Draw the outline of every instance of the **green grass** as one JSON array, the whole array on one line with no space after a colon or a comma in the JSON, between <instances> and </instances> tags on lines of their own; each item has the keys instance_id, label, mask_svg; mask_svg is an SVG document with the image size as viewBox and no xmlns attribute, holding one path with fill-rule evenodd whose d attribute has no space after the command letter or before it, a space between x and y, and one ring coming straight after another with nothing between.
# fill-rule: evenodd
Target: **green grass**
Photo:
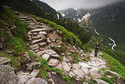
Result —
<instances>
[{"instance_id":1,"label":"green grass","mask_svg":"<svg viewBox=\"0 0 125 84\"><path fill-rule=\"evenodd\" d=\"M101 80L103 80L109 83L110 84L114 84L112 80L109 78L105 76L101 78L103 79Z\"/></svg>"},{"instance_id":2,"label":"green grass","mask_svg":"<svg viewBox=\"0 0 125 84\"><path fill-rule=\"evenodd\" d=\"M69 76L65 76L64 74L60 69L56 68L51 68L51 71L55 71L55 72L60 74L61 75L63 80L65 80L67 84L70 84L71 83L70 78Z\"/></svg>"},{"instance_id":3,"label":"green grass","mask_svg":"<svg viewBox=\"0 0 125 84\"><path fill-rule=\"evenodd\" d=\"M40 72L40 74L43 79L47 79L47 71L44 69L43 68Z\"/></svg>"},{"instance_id":4,"label":"green grass","mask_svg":"<svg viewBox=\"0 0 125 84\"><path fill-rule=\"evenodd\" d=\"M104 55L102 55L103 58L107 60L108 64L107 62L107 66L109 67L109 69L121 75L121 78L125 80L125 66L123 65L118 61L112 57L108 54L104 52L103 51Z\"/></svg>"},{"instance_id":5,"label":"green grass","mask_svg":"<svg viewBox=\"0 0 125 84\"><path fill-rule=\"evenodd\" d=\"M62 43L61 47L59 48L55 46L50 47L59 54L63 53L64 51L65 53L66 47L65 43Z\"/></svg>"},{"instance_id":6,"label":"green grass","mask_svg":"<svg viewBox=\"0 0 125 84\"><path fill-rule=\"evenodd\" d=\"M0 17L1 15L0 20L0 28L4 29L3 30L3 32L8 31L8 29L13 28L11 31L13 35L14 36L18 38L20 38L26 40L27 40L28 36L27 35L27 24L21 21L14 13L14 11L6 7L4 7L2 8L3 12L0 13Z\"/></svg>"},{"instance_id":7,"label":"green grass","mask_svg":"<svg viewBox=\"0 0 125 84\"><path fill-rule=\"evenodd\" d=\"M49 25L50 26L57 29L61 31L63 35L62 34L63 38L66 38L67 42L68 42L77 46L82 46L82 42L80 41L78 37L71 32L67 30L63 27L59 25L58 25L55 23L51 21L38 17L34 15L30 15L32 16L41 22L42 22Z\"/></svg>"},{"instance_id":8,"label":"green grass","mask_svg":"<svg viewBox=\"0 0 125 84\"><path fill-rule=\"evenodd\" d=\"M31 59L34 59L34 55L35 56L33 52L31 51L28 52L28 53Z\"/></svg>"},{"instance_id":9,"label":"green grass","mask_svg":"<svg viewBox=\"0 0 125 84\"><path fill-rule=\"evenodd\" d=\"M40 56L39 61L43 67L48 69L49 71L50 67L48 66L48 62L43 58L41 57Z\"/></svg>"},{"instance_id":10,"label":"green grass","mask_svg":"<svg viewBox=\"0 0 125 84\"><path fill-rule=\"evenodd\" d=\"M26 44L22 39L14 37L15 38L11 38L8 43L9 46L13 48L12 52L17 55L22 54L20 53L24 53L27 48L27 45Z\"/></svg>"},{"instance_id":11,"label":"green grass","mask_svg":"<svg viewBox=\"0 0 125 84\"><path fill-rule=\"evenodd\" d=\"M72 55L75 59L75 62L78 63L79 62L77 53L72 53Z\"/></svg>"}]
</instances>

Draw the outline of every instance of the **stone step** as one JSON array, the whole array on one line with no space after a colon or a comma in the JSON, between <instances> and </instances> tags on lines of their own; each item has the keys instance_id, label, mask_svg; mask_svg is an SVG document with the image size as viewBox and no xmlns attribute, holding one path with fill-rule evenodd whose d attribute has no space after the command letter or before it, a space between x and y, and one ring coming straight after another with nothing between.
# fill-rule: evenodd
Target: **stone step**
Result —
<instances>
[{"instance_id":1,"label":"stone step","mask_svg":"<svg viewBox=\"0 0 125 84\"><path fill-rule=\"evenodd\" d=\"M48 34L44 31L40 31L42 32L39 32L39 34L47 35Z\"/></svg>"},{"instance_id":2,"label":"stone step","mask_svg":"<svg viewBox=\"0 0 125 84\"><path fill-rule=\"evenodd\" d=\"M2 57L0 57L0 65L3 64L10 62L12 60L10 58Z\"/></svg>"},{"instance_id":3,"label":"stone step","mask_svg":"<svg viewBox=\"0 0 125 84\"><path fill-rule=\"evenodd\" d=\"M42 42L40 43L39 44L40 48L41 47L47 44L45 43L47 42Z\"/></svg>"},{"instance_id":4,"label":"stone step","mask_svg":"<svg viewBox=\"0 0 125 84\"><path fill-rule=\"evenodd\" d=\"M43 53L44 55L44 51L39 51L36 53L36 57L40 57Z\"/></svg>"},{"instance_id":5,"label":"stone step","mask_svg":"<svg viewBox=\"0 0 125 84\"><path fill-rule=\"evenodd\" d=\"M37 44L33 44L35 45L30 45L29 47L30 49L35 50L39 48L39 45Z\"/></svg>"},{"instance_id":6,"label":"stone step","mask_svg":"<svg viewBox=\"0 0 125 84\"><path fill-rule=\"evenodd\" d=\"M39 39L37 40L33 40L31 43L33 44L38 43L42 41L43 41L43 39Z\"/></svg>"},{"instance_id":7,"label":"stone step","mask_svg":"<svg viewBox=\"0 0 125 84\"><path fill-rule=\"evenodd\" d=\"M50 28L42 28L40 29L36 29L30 31L32 32L38 32L43 31L50 30Z\"/></svg>"},{"instance_id":8,"label":"stone step","mask_svg":"<svg viewBox=\"0 0 125 84\"><path fill-rule=\"evenodd\" d=\"M42 35L32 36L32 38L33 40L38 39L45 39L46 37L45 36L41 34Z\"/></svg>"}]
</instances>

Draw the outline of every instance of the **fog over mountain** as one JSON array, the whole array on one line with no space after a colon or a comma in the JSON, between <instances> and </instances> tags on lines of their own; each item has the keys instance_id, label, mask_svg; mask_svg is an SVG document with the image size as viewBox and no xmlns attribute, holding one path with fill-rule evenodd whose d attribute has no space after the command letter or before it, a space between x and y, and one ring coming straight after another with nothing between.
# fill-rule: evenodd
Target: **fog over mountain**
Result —
<instances>
[{"instance_id":1,"label":"fog over mountain","mask_svg":"<svg viewBox=\"0 0 125 84\"><path fill-rule=\"evenodd\" d=\"M61 10L69 8L79 8L90 9L103 7L107 5L108 5L122 1L125 1L125 0L39 0L42 1L48 4L52 7L57 10Z\"/></svg>"}]
</instances>

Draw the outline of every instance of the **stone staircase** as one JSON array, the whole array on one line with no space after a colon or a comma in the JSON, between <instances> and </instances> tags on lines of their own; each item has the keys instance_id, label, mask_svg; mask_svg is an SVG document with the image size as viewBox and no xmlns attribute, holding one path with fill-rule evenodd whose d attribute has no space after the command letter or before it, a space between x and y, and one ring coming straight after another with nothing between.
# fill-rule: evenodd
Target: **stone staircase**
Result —
<instances>
[{"instance_id":1,"label":"stone staircase","mask_svg":"<svg viewBox=\"0 0 125 84\"><path fill-rule=\"evenodd\" d=\"M39 70L35 70L35 72L33 68L35 66L40 67L41 65L39 61L38 63L38 58L41 57L47 60L49 66L58 68L59 69L63 71L65 75L67 75L71 77L75 77L77 79L75 80L80 80L85 79L89 81L90 79L91 81L91 77L101 78L104 74L105 73L98 73L98 70L101 68L107 68L105 60L104 60L100 57L94 57L93 54L94 56L93 52L91 53L84 53L81 48L77 47L77 48L74 46L68 43L66 44L66 48L67 50L71 50L72 52L76 52L78 53L79 61L80 59L79 63L72 63L71 61L73 57L70 52L61 53L61 55L57 54L53 49L51 49L52 46L56 46L56 47L60 48L61 45L62 47L62 38L58 33L59 30L54 30L53 32L49 32L51 29L51 27L45 24L38 21L34 18L28 15L19 15L20 19L28 24L28 37L29 37L28 41L29 41L27 45L29 46L29 50L33 52L35 55L35 59L29 63L27 65L27 70L29 71L33 71L31 74L36 74L32 77L30 77L30 82L28 78L27 80L22 79L24 83L24 80L26 84L31 84L33 80L39 80L36 78L37 79L33 78L39 73ZM24 77L31 76L30 74L30 73L18 72L20 74L18 75L17 73L18 79L19 79L23 78L21 76L23 75ZM55 80L51 78L46 80L50 81L51 79L51 83L49 84L57 84L57 83L53 81ZM84 57L88 57L91 59L88 61L83 61L84 59ZM60 57L63 59L61 60L57 59ZM47 72L51 75L52 75L51 72ZM19 84L24 84L20 82L22 81L18 81L21 83ZM100 52L99 55L101 54ZM27 57L29 58L28 55ZM29 83L26 83L27 82Z\"/></svg>"}]
</instances>

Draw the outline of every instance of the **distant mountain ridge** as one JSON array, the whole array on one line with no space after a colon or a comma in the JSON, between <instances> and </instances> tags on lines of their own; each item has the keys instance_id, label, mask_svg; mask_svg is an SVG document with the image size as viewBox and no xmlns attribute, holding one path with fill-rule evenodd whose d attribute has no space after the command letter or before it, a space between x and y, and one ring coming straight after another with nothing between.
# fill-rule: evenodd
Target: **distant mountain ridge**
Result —
<instances>
[{"instance_id":1,"label":"distant mountain ridge","mask_svg":"<svg viewBox=\"0 0 125 84\"><path fill-rule=\"evenodd\" d=\"M58 11L64 18L72 18L73 22L74 21L80 22L81 21L83 16L89 11L87 10L85 10L81 8L78 9L74 8L70 8L66 10L62 10Z\"/></svg>"},{"instance_id":2,"label":"distant mountain ridge","mask_svg":"<svg viewBox=\"0 0 125 84\"><path fill-rule=\"evenodd\" d=\"M66 10L63 10L59 11L61 15L65 18L72 18L72 20L76 21L82 25L86 26L86 24L84 20L82 19L86 14L90 13L90 16L88 21L87 28L88 26L90 27L94 27L98 32L103 34L104 35L109 36L116 40L119 43L125 43L125 39L124 41L125 35L124 36L125 28L125 23L124 25L125 19L125 2L120 2L115 4L109 5L107 6L102 8L96 9L92 9L88 10L80 9L71 8Z\"/></svg>"}]
</instances>

